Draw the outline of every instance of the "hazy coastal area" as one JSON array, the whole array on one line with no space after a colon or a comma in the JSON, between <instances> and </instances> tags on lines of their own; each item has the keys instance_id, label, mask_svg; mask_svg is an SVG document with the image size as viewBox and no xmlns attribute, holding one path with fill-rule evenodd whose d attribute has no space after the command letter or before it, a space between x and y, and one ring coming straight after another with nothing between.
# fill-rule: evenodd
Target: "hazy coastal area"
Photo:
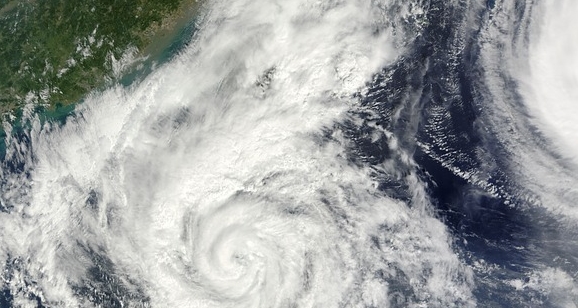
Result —
<instances>
[{"instance_id":1,"label":"hazy coastal area","mask_svg":"<svg viewBox=\"0 0 578 308\"><path fill-rule=\"evenodd\" d=\"M27 104L48 109L68 105L78 101L91 90L116 81L128 70L137 68L145 59L158 56L171 42L180 29L184 27L192 18L199 6L196 0L137 0L78 1L62 0L34 1L12 1L2 0L0 4L0 74L0 114L5 115L17 116L21 108Z\"/></svg>"}]
</instances>

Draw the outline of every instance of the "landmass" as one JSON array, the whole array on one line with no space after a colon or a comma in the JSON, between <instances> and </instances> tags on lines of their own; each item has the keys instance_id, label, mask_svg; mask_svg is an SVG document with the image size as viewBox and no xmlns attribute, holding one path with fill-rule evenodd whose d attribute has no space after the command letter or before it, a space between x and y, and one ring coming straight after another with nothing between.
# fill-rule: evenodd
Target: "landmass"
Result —
<instances>
[{"instance_id":1,"label":"landmass","mask_svg":"<svg viewBox=\"0 0 578 308\"><path fill-rule=\"evenodd\" d=\"M43 1L29 0L0 0L0 76L0 116L13 115L26 104L31 104L49 109L76 103L89 92L119 78L126 63L132 63L158 52L168 44L178 29L184 26L192 17L200 4L195 0L87 0L83 1L61 0L47 0Z\"/></svg>"}]
</instances>

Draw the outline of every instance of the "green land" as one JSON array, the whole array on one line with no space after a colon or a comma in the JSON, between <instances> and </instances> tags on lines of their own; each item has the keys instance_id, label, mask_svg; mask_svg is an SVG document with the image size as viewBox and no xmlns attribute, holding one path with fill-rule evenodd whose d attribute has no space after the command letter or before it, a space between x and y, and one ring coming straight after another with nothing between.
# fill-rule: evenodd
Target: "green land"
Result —
<instances>
[{"instance_id":1,"label":"green land","mask_svg":"<svg viewBox=\"0 0 578 308\"><path fill-rule=\"evenodd\" d=\"M50 109L70 105L78 101L90 91L117 80L119 76L119 64L128 58L136 59L153 56L167 46L180 28L184 27L199 7L196 0L86 0L82 1L66 0L0 0L0 115L14 114L29 102Z\"/></svg>"}]
</instances>

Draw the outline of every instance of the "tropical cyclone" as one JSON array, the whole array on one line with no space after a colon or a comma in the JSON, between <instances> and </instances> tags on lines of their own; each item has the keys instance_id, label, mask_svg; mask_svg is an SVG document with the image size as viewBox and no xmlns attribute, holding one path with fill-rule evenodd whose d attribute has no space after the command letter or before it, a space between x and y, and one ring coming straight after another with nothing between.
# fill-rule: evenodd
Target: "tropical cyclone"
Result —
<instances>
[{"instance_id":1,"label":"tropical cyclone","mask_svg":"<svg viewBox=\"0 0 578 308\"><path fill-rule=\"evenodd\" d=\"M471 275L451 250L443 223L431 216L420 180L411 172L405 176L415 194L406 204L382 193L371 174L380 167L349 164L346 139L337 121L358 121L349 111L360 107L355 96L377 71L399 56L395 46L410 37L399 31L395 37L390 23L403 23L416 5L385 1L371 2L353 0L323 3L304 1L262 1L212 2L191 45L176 58L131 88L116 87L92 96L63 127L36 124L29 133L31 145L28 151L22 141L10 139L9 163L22 162L21 168L3 173L6 211L2 215L3 257L21 264L4 268L10 275L5 284L14 305L26 305L35 297L45 305L67 306L108 305L188 307L387 306L391 301L413 305L472 305ZM408 12L399 18L389 13L393 8Z\"/></svg>"}]
</instances>

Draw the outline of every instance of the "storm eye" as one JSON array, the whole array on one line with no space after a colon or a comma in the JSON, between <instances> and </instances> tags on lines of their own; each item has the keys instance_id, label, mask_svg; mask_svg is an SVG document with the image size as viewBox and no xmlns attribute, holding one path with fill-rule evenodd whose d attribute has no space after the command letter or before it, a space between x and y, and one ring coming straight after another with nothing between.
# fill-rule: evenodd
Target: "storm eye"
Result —
<instances>
[{"instance_id":1,"label":"storm eye","mask_svg":"<svg viewBox=\"0 0 578 308\"><path fill-rule=\"evenodd\" d=\"M247 256L245 253L241 252L236 252L236 253L232 255L232 260L237 264L241 266L246 266L249 264L250 260L250 256Z\"/></svg>"}]
</instances>

